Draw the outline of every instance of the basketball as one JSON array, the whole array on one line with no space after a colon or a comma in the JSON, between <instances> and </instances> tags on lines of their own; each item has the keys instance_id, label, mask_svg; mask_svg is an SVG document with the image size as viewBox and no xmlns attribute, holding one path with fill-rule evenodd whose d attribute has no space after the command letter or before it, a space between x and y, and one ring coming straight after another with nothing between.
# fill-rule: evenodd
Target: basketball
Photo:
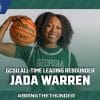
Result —
<instances>
[{"instance_id":1,"label":"basketball","mask_svg":"<svg viewBox=\"0 0 100 100\"><path fill-rule=\"evenodd\" d=\"M27 17L28 18L21 18L20 20L13 22L13 23L10 28L10 36L13 41L17 44L21 46L25 46L29 45L34 42L36 41L36 27L34 23L34 21L33 23L31 19Z\"/></svg>"}]
</instances>

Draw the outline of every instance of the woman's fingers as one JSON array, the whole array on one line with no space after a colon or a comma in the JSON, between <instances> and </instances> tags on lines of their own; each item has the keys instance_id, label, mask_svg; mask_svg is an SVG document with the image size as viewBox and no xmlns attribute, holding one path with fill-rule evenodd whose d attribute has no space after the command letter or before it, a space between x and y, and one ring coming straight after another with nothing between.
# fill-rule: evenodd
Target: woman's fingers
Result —
<instances>
[{"instance_id":1,"label":"woman's fingers","mask_svg":"<svg viewBox=\"0 0 100 100\"><path fill-rule=\"evenodd\" d=\"M17 21L21 21L21 17L19 16L13 16L12 21L13 22Z\"/></svg>"},{"instance_id":2,"label":"woman's fingers","mask_svg":"<svg viewBox=\"0 0 100 100\"><path fill-rule=\"evenodd\" d=\"M22 19L27 20L31 20L29 17L20 15L16 15L18 16L13 16L12 21L13 22L18 21L22 21Z\"/></svg>"}]
</instances>

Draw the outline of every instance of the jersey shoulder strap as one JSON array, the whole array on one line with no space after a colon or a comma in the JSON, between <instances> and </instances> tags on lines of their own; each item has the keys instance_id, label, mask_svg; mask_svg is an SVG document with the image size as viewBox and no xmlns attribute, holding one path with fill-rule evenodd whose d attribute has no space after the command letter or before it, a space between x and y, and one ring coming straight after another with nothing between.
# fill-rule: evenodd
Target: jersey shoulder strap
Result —
<instances>
[{"instance_id":1,"label":"jersey shoulder strap","mask_svg":"<svg viewBox=\"0 0 100 100\"><path fill-rule=\"evenodd\" d=\"M72 67L71 66L71 55L72 53L70 49L69 48L65 48L66 52L68 52L68 68Z\"/></svg>"},{"instance_id":2,"label":"jersey shoulder strap","mask_svg":"<svg viewBox=\"0 0 100 100\"><path fill-rule=\"evenodd\" d=\"M29 55L27 64L29 67L30 63L32 56L34 50L37 45L37 43L33 44L31 51Z\"/></svg>"},{"instance_id":3,"label":"jersey shoulder strap","mask_svg":"<svg viewBox=\"0 0 100 100\"><path fill-rule=\"evenodd\" d=\"M70 69L71 65L71 51L69 51L68 54L68 66Z\"/></svg>"}]
</instances>

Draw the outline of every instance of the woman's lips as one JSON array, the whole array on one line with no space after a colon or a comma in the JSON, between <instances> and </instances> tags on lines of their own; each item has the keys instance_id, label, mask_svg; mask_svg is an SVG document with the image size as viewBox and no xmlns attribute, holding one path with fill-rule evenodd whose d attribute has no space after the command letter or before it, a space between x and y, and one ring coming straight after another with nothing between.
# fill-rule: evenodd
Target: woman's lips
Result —
<instances>
[{"instance_id":1,"label":"woman's lips","mask_svg":"<svg viewBox=\"0 0 100 100\"><path fill-rule=\"evenodd\" d=\"M50 35L47 37L52 38L56 38L56 35Z\"/></svg>"}]
</instances>

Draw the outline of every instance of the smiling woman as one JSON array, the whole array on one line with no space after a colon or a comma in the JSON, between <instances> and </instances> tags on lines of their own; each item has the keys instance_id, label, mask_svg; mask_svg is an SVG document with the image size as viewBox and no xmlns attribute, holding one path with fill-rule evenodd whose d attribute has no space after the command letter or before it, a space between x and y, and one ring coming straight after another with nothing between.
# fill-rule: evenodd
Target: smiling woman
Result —
<instances>
[{"instance_id":1,"label":"smiling woman","mask_svg":"<svg viewBox=\"0 0 100 100\"><path fill-rule=\"evenodd\" d=\"M4 54L11 57L11 56L17 58L22 59L26 64L29 68L51 68L68 68L73 67L73 68L77 67L77 63L74 55L69 51L68 46L70 44L73 33L73 31L71 25L69 21L66 17L66 16L60 14L56 14L51 12L46 12L41 14L37 17L37 18L35 22L37 35L36 44L34 47L26 46L20 46L13 43L3 43L2 41L5 33L9 25L13 22L20 19L26 16L10 16L4 23L0 28L0 53ZM67 87L47 87L43 87L42 88L43 84L39 84L36 90L33 89L37 87L32 87L32 91L42 91L40 92L47 91L51 92L53 91L57 91L59 90L61 92L65 91L67 92L69 90L65 88ZM40 78L38 79L39 83L42 83ZM73 91L73 89L70 88L68 89ZM37 77L40 74L36 74ZM43 74L44 76L44 73Z\"/></svg>"},{"instance_id":2,"label":"smiling woman","mask_svg":"<svg viewBox=\"0 0 100 100\"><path fill-rule=\"evenodd\" d=\"M58 45L63 48L67 48L69 43L70 43L72 37L73 31L71 25L69 21L64 15L56 14L49 12L47 12L42 14L37 18L36 23L38 35L38 44L40 45L44 45L48 43L50 41L52 41L51 44L54 40L56 45L54 46Z\"/></svg>"},{"instance_id":3,"label":"smiling woman","mask_svg":"<svg viewBox=\"0 0 100 100\"><path fill-rule=\"evenodd\" d=\"M57 47L57 42L60 38L62 34L62 28L61 23L58 17L55 16L50 19L48 24L44 33L45 43L46 46L49 47Z\"/></svg>"}]
</instances>

